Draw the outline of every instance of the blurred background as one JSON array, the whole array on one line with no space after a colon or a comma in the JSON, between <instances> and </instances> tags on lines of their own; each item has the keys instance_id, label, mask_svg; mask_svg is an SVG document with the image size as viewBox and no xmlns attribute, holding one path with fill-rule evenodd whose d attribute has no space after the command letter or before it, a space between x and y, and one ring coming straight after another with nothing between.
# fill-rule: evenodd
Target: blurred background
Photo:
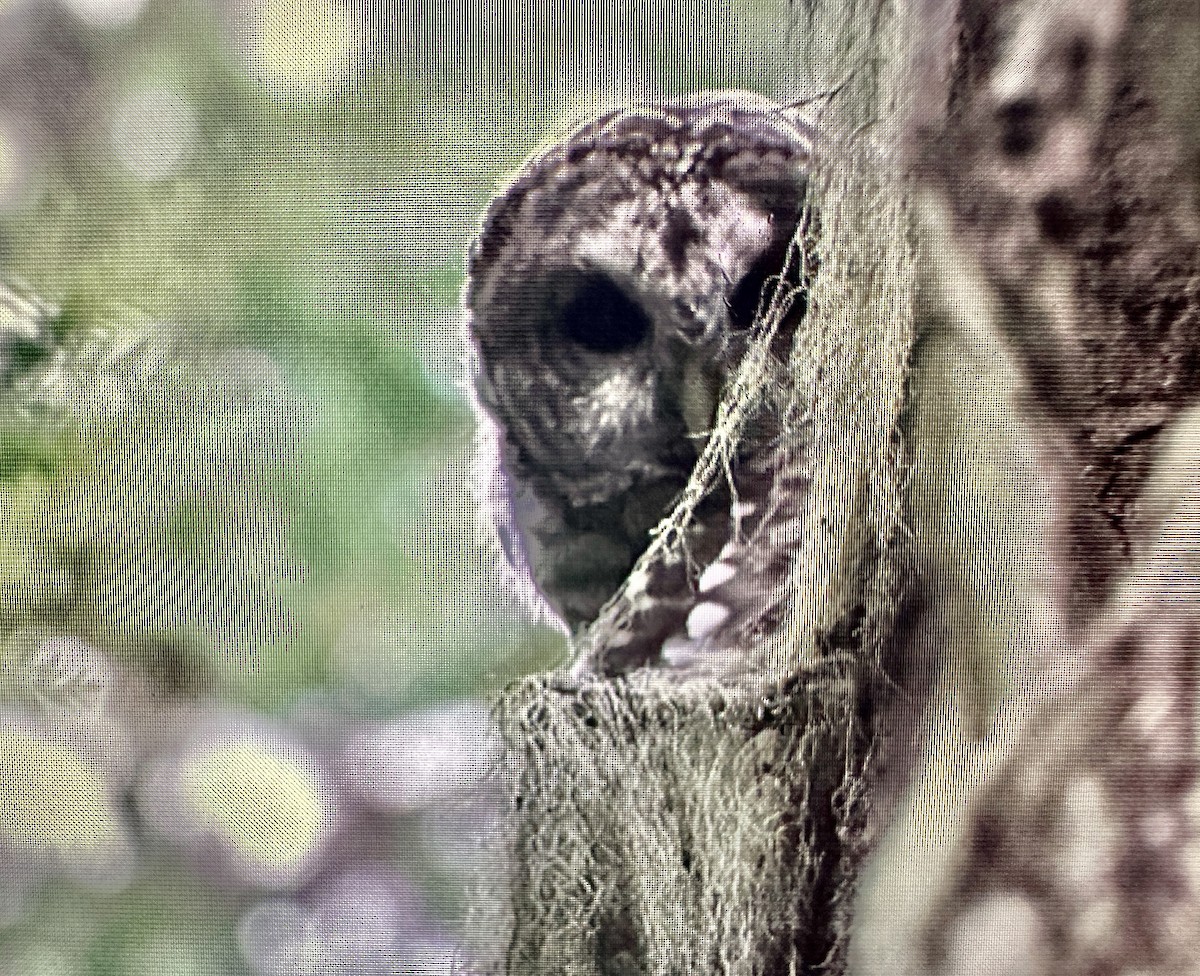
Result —
<instances>
[{"instance_id":1,"label":"blurred background","mask_svg":"<svg viewBox=\"0 0 1200 976\"><path fill-rule=\"evenodd\" d=\"M571 124L606 107L721 86L788 92L787 2L748 0L258 0L0 0L0 284L0 660L0 976L448 973L455 948L487 937L485 924L465 918L467 885L486 853L489 696L514 678L562 662L566 640L553 628L533 623L508 592L470 494L474 422L463 390L460 297L465 252L489 196L529 153Z\"/></svg>"}]
</instances>

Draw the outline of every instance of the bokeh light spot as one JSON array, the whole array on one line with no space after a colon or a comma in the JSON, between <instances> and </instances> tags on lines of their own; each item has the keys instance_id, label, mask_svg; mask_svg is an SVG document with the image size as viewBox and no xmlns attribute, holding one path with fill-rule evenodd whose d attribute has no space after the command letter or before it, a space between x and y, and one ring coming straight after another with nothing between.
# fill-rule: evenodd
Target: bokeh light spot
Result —
<instances>
[{"instance_id":1,"label":"bokeh light spot","mask_svg":"<svg viewBox=\"0 0 1200 976\"><path fill-rule=\"evenodd\" d=\"M100 774L70 748L23 731L11 730L0 731L0 821L0 836L22 845L68 851L96 850L121 841L121 832L118 821Z\"/></svg>"},{"instance_id":2,"label":"bokeh light spot","mask_svg":"<svg viewBox=\"0 0 1200 976\"><path fill-rule=\"evenodd\" d=\"M261 19L256 44L258 60L265 73L283 82L305 87L319 85L337 74L359 48L361 43L361 27L348 8L339 3L326 0L264 0L260 11Z\"/></svg>"},{"instance_id":3,"label":"bokeh light spot","mask_svg":"<svg viewBox=\"0 0 1200 976\"><path fill-rule=\"evenodd\" d=\"M249 859L267 868L293 865L309 855L319 842L325 818L325 804L315 776L293 759L279 754L258 743L243 741L210 750L192 761L184 773L184 792L202 821Z\"/></svg>"},{"instance_id":4,"label":"bokeh light spot","mask_svg":"<svg viewBox=\"0 0 1200 976\"><path fill-rule=\"evenodd\" d=\"M136 20L146 5L147 0L65 0L65 6L82 22L97 27L117 27L129 24Z\"/></svg>"},{"instance_id":5,"label":"bokeh light spot","mask_svg":"<svg viewBox=\"0 0 1200 976\"><path fill-rule=\"evenodd\" d=\"M190 156L196 140L197 124L194 110L190 102L177 92L162 87L152 87L130 93L118 106L112 123L111 138L115 153L127 170L146 181L162 179L176 173Z\"/></svg>"}]
</instances>

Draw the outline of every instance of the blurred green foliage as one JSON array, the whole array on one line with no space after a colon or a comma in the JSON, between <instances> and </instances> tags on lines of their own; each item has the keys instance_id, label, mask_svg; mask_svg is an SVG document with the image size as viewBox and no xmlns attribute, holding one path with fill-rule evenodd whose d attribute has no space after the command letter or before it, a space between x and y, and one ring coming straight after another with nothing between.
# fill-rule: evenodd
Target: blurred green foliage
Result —
<instances>
[{"instance_id":1,"label":"blurred green foliage","mask_svg":"<svg viewBox=\"0 0 1200 976\"><path fill-rule=\"evenodd\" d=\"M566 643L555 630L525 622L505 595L467 490L474 419L457 385L462 336L458 307L466 248L491 191L565 120L612 104L713 87L769 87L786 80L770 57L781 5L753 0L552 2L342 3L325 0L175 4L160 0L10 0L0 3L0 283L17 283L56 307L33 331L13 331L0 313L0 691L19 704L23 667L44 636L67 632L97 644L126 674L120 693L149 688L152 703L208 700L283 715L311 700L347 715L388 716L454 697L491 692L518 675L561 662ZM218 890L171 868L143 873L118 897L64 880L34 891L20 921L0 929L0 969L23 974L242 973L234 932L248 895ZM116 767L145 744L122 740L119 722L104 733ZM70 751L60 788L83 775ZM74 680L60 661L48 681Z\"/></svg>"},{"instance_id":2,"label":"blurred green foliage","mask_svg":"<svg viewBox=\"0 0 1200 976\"><path fill-rule=\"evenodd\" d=\"M414 598L413 574L430 574L430 553L417 551L408 527L425 516L413 506L445 460L469 450L470 413L445 377L431 377L419 356L434 346L443 362L453 361L464 250L490 190L565 117L614 99L768 81L772 67L750 44L762 4L602 4L589 21L572 5L384 5L359 9L274 0L263 7L149 4L89 5L50 7L31 2L15 13L25 61L58 78L26 77L11 118L37 122L38 137L16 145L28 158L24 180L0 215L0 273L67 307L70 328L121 324L130 314L174 324L208 347L250 345L268 352L307 411L287 517L305 580L292 594L301 615L293 639L263 642L253 672L218 666L243 700L286 702L295 691L339 677L328 661L346 613L333 604L355 604L368 614ZM500 626L488 654L512 653L512 667L477 664L488 638L464 639L458 666L424 667L430 695L453 695L554 660L562 644L537 634L534 649ZM182 496L161 530L171 548L203 559L202 547L223 544L208 524L204 502ZM59 466L65 441L44 444L35 430L5 426L0 463L27 465L42 456L46 491L58 491L44 465ZM427 697L407 679L381 690L398 701ZM453 553L438 554L447 584L480 566L449 568ZM37 485L27 479L11 500L14 521ZM460 524L444 538L451 547L474 539L474 528ZM436 599L413 607L416 616L438 611ZM36 356L33 344L15 355Z\"/></svg>"},{"instance_id":3,"label":"blurred green foliage","mask_svg":"<svg viewBox=\"0 0 1200 976\"><path fill-rule=\"evenodd\" d=\"M103 893L87 894L65 884L52 886L41 892L28 918L6 932L6 959L14 972L26 976L48 976L65 973L85 973L89 976L158 976L187 973L191 976L240 976L249 972L236 949L237 915L246 902L182 874L165 877L149 877L125 891L119 900Z\"/></svg>"}]
</instances>

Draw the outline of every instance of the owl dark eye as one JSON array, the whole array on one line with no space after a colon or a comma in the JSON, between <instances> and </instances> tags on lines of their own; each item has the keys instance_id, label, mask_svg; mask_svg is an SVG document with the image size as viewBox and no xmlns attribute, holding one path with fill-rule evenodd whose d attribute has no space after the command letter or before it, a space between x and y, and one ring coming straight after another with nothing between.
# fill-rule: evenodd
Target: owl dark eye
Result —
<instances>
[{"instance_id":1,"label":"owl dark eye","mask_svg":"<svg viewBox=\"0 0 1200 976\"><path fill-rule=\"evenodd\" d=\"M747 329L752 325L760 306L768 304L775 281L769 281L780 274L786 266L790 236L766 251L751 267L734 288L728 300L730 322L735 329ZM795 261L793 260L789 278L793 280L796 276Z\"/></svg>"},{"instance_id":2,"label":"owl dark eye","mask_svg":"<svg viewBox=\"0 0 1200 976\"><path fill-rule=\"evenodd\" d=\"M572 342L590 351L601 353L616 353L630 349L640 344L651 331L651 323L644 311L609 279L599 274L582 278L560 313L560 325L563 335Z\"/></svg>"}]
</instances>

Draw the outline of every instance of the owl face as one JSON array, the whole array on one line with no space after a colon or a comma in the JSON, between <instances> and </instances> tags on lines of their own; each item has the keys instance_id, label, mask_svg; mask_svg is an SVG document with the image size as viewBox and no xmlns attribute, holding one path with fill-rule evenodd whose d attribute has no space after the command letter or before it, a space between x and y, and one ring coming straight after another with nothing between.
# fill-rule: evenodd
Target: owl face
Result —
<instances>
[{"instance_id":1,"label":"owl face","mask_svg":"<svg viewBox=\"0 0 1200 976\"><path fill-rule=\"evenodd\" d=\"M510 562L529 577L557 614L572 627L591 619L622 581L689 476L706 436L723 383L742 355L767 280L781 271L801 217L812 135L771 103L743 93L704 96L689 103L606 115L531 161L491 206L471 256L466 301L474 350L478 401L496 428L498 461L493 488L499 533Z\"/></svg>"}]
</instances>

